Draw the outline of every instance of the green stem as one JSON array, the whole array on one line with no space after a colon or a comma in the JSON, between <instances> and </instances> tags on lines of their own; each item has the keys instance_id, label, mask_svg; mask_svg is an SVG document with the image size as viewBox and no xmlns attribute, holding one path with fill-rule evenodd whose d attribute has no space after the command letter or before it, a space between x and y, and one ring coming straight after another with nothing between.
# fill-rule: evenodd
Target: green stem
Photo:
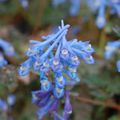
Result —
<instances>
[{"instance_id":1,"label":"green stem","mask_svg":"<svg viewBox=\"0 0 120 120\"><path fill-rule=\"evenodd\" d=\"M106 36L105 29L102 29L100 35L99 46L98 53L102 58L103 56L104 50L106 42Z\"/></svg>"},{"instance_id":2,"label":"green stem","mask_svg":"<svg viewBox=\"0 0 120 120\"><path fill-rule=\"evenodd\" d=\"M98 56L99 54L102 58L104 54L103 54L105 49L106 39L107 41L106 36L105 28L104 27L101 31L100 36L99 47L98 52ZM106 14L106 21L109 21L110 17L109 10L107 7Z\"/></svg>"}]
</instances>

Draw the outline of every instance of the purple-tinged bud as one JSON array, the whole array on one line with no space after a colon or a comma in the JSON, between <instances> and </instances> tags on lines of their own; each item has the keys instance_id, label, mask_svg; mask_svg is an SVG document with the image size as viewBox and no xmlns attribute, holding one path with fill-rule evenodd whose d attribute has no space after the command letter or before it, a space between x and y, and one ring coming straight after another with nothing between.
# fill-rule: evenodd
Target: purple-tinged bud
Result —
<instances>
[{"instance_id":1,"label":"purple-tinged bud","mask_svg":"<svg viewBox=\"0 0 120 120\"><path fill-rule=\"evenodd\" d=\"M66 94L65 103L63 115L65 119L68 119L70 115L71 113L72 115L72 107L70 101L70 92L68 91L66 91Z\"/></svg>"}]
</instances>

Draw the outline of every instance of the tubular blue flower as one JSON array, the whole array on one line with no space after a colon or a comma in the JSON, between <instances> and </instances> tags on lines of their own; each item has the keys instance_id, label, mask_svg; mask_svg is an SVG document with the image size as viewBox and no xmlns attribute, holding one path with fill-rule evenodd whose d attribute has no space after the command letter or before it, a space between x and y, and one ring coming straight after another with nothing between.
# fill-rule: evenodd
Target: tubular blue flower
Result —
<instances>
[{"instance_id":1,"label":"tubular blue flower","mask_svg":"<svg viewBox=\"0 0 120 120\"><path fill-rule=\"evenodd\" d=\"M64 95L64 88L61 88L57 85L56 85L53 91L54 96L59 99L63 97Z\"/></svg>"},{"instance_id":2,"label":"tubular blue flower","mask_svg":"<svg viewBox=\"0 0 120 120\"><path fill-rule=\"evenodd\" d=\"M23 63L22 63L20 68L18 72L20 76L27 76L29 74L30 68L31 68L33 63L34 63L34 59L32 58L29 59Z\"/></svg>"},{"instance_id":3,"label":"tubular blue flower","mask_svg":"<svg viewBox=\"0 0 120 120\"><path fill-rule=\"evenodd\" d=\"M120 61L119 59L116 63L117 69L119 73L120 71Z\"/></svg>"},{"instance_id":4,"label":"tubular blue flower","mask_svg":"<svg viewBox=\"0 0 120 120\"><path fill-rule=\"evenodd\" d=\"M7 115L7 113L13 110L13 108L12 110L14 103L15 105L16 98L15 94L10 94L8 95L6 100L0 98L0 112L1 112ZM11 115L8 119L12 120L13 119Z\"/></svg>"},{"instance_id":5,"label":"tubular blue flower","mask_svg":"<svg viewBox=\"0 0 120 120\"><path fill-rule=\"evenodd\" d=\"M115 52L116 51L117 51L119 47L120 49L120 40L116 41L110 42L108 42L105 49L105 57L106 59L110 59Z\"/></svg>"},{"instance_id":6,"label":"tubular blue flower","mask_svg":"<svg viewBox=\"0 0 120 120\"><path fill-rule=\"evenodd\" d=\"M19 0L19 1L24 9L28 9L29 5L29 4L28 0Z\"/></svg>"},{"instance_id":7,"label":"tubular blue flower","mask_svg":"<svg viewBox=\"0 0 120 120\"><path fill-rule=\"evenodd\" d=\"M15 52L13 46L9 43L5 41L2 39L0 39L0 47L3 51L6 56L10 57L15 56ZM6 65L7 65L8 62L6 61L2 53L2 50L0 53L0 68Z\"/></svg>"},{"instance_id":8,"label":"tubular blue flower","mask_svg":"<svg viewBox=\"0 0 120 120\"><path fill-rule=\"evenodd\" d=\"M69 118L70 114L72 114L72 107L70 103L70 92L68 91L66 91L66 97L64 109L63 116L65 120Z\"/></svg>"},{"instance_id":9,"label":"tubular blue flower","mask_svg":"<svg viewBox=\"0 0 120 120\"><path fill-rule=\"evenodd\" d=\"M49 91L51 89L52 85L50 81L48 80L42 80L40 81L41 85L41 89L45 91Z\"/></svg>"},{"instance_id":10,"label":"tubular blue flower","mask_svg":"<svg viewBox=\"0 0 120 120\"><path fill-rule=\"evenodd\" d=\"M61 51L61 54L60 55L62 59L67 60L68 60L69 56L69 53L67 49L65 48L64 47Z\"/></svg>"},{"instance_id":11,"label":"tubular blue flower","mask_svg":"<svg viewBox=\"0 0 120 120\"><path fill-rule=\"evenodd\" d=\"M85 63L89 64L93 64L94 62L94 60L92 56L90 56L92 55L88 53L81 50L79 50L75 48L73 48L73 51L80 57L85 61Z\"/></svg>"},{"instance_id":12,"label":"tubular blue flower","mask_svg":"<svg viewBox=\"0 0 120 120\"><path fill-rule=\"evenodd\" d=\"M59 60L55 58L52 60L52 64L51 67L54 72L58 72L62 71L63 67Z\"/></svg>"},{"instance_id":13,"label":"tubular blue flower","mask_svg":"<svg viewBox=\"0 0 120 120\"><path fill-rule=\"evenodd\" d=\"M69 84L71 79L72 83L73 85L74 83L75 82L76 83L80 82L80 80L76 72L72 71L66 71L68 70L64 71L69 78L70 79L69 82ZM68 81L68 80L67 79L67 81ZM66 81L66 83L67 83L67 82ZM73 81L74 81L74 82L73 82Z\"/></svg>"},{"instance_id":14,"label":"tubular blue flower","mask_svg":"<svg viewBox=\"0 0 120 120\"><path fill-rule=\"evenodd\" d=\"M110 9L110 13L106 13L108 14L112 13L113 14L118 14L118 17L120 17L120 1L118 0L87 0L88 7L92 10L91 11L97 14L96 23L96 26L100 29L104 28L104 27L106 24L106 17L105 16L106 12L106 8L109 8ZM97 10L97 13L96 12Z\"/></svg>"},{"instance_id":15,"label":"tubular blue flower","mask_svg":"<svg viewBox=\"0 0 120 120\"><path fill-rule=\"evenodd\" d=\"M43 65L40 61L36 61L34 64L34 69L36 72L39 71L47 72L49 70L50 66L50 64L48 60L47 60L43 62Z\"/></svg>"},{"instance_id":16,"label":"tubular blue flower","mask_svg":"<svg viewBox=\"0 0 120 120\"><path fill-rule=\"evenodd\" d=\"M70 5L70 10L69 11L71 16L77 16L80 10L80 2L82 1L78 0L70 0L71 6Z\"/></svg>"},{"instance_id":17,"label":"tubular blue flower","mask_svg":"<svg viewBox=\"0 0 120 120\"><path fill-rule=\"evenodd\" d=\"M50 109L51 114L53 111L57 111L58 105L59 107L59 102L61 102L57 99L55 99L55 101Z\"/></svg>"},{"instance_id":18,"label":"tubular blue flower","mask_svg":"<svg viewBox=\"0 0 120 120\"><path fill-rule=\"evenodd\" d=\"M100 6L98 14L96 21L96 26L100 29L101 29L105 26L106 22L105 13L105 6Z\"/></svg>"},{"instance_id":19,"label":"tubular blue flower","mask_svg":"<svg viewBox=\"0 0 120 120\"><path fill-rule=\"evenodd\" d=\"M48 100L45 106L41 108L37 111L38 119L41 120L42 120L42 119L47 113L50 109L54 103L55 101L55 99L52 99L52 98Z\"/></svg>"},{"instance_id":20,"label":"tubular blue flower","mask_svg":"<svg viewBox=\"0 0 120 120\"><path fill-rule=\"evenodd\" d=\"M31 40L30 42L30 46L26 54L29 58L29 59L22 64L20 68L19 73L20 76L27 75L33 67L33 71L39 73L40 75L40 85L41 87L39 91L36 91L32 92L32 100L40 109L38 112L39 120L40 120L49 112L54 118L55 119L59 118L62 120L62 119L67 120L68 117L70 112L68 109L71 110L70 105L69 99L69 95L66 91L67 87L65 86L72 86L79 82L80 80L77 74L77 69L80 63L80 59L79 58L83 59L87 64L91 64L94 63L94 58L93 60L92 54L94 50L89 43L90 42L83 42L76 40L78 39L74 39L71 41L67 41L66 36L68 29L71 25L64 25L63 21L61 21L61 26L58 27L58 31L54 34L46 35L48 36L43 36L44 41L40 41L42 42ZM66 99L64 116L59 116L57 113L57 108L59 104L57 105L62 98L63 100L64 96Z\"/></svg>"},{"instance_id":21,"label":"tubular blue flower","mask_svg":"<svg viewBox=\"0 0 120 120\"><path fill-rule=\"evenodd\" d=\"M15 105L14 104L16 100L16 96L14 94L10 94L7 98L7 102L9 106Z\"/></svg>"},{"instance_id":22,"label":"tubular blue flower","mask_svg":"<svg viewBox=\"0 0 120 120\"><path fill-rule=\"evenodd\" d=\"M7 104L4 100L0 99L0 111L7 111L8 108Z\"/></svg>"},{"instance_id":23,"label":"tubular blue flower","mask_svg":"<svg viewBox=\"0 0 120 120\"><path fill-rule=\"evenodd\" d=\"M92 10L94 12L99 8L101 3L100 0L87 0L87 4L91 11Z\"/></svg>"},{"instance_id":24,"label":"tubular blue flower","mask_svg":"<svg viewBox=\"0 0 120 120\"><path fill-rule=\"evenodd\" d=\"M107 60L111 59L112 58L114 53L120 53L118 52L120 48L120 40L117 41L109 42L108 42L106 47L105 50L105 51L104 55ZM116 63L116 64L118 71L119 73L120 71L120 64L119 59Z\"/></svg>"},{"instance_id":25,"label":"tubular blue flower","mask_svg":"<svg viewBox=\"0 0 120 120\"><path fill-rule=\"evenodd\" d=\"M7 63L7 62L4 58L1 52L0 54L0 68L8 64Z\"/></svg>"},{"instance_id":26,"label":"tubular blue flower","mask_svg":"<svg viewBox=\"0 0 120 120\"><path fill-rule=\"evenodd\" d=\"M76 66L78 66L80 64L79 57L78 59L77 55L71 55L70 57L70 61L71 65Z\"/></svg>"},{"instance_id":27,"label":"tubular blue flower","mask_svg":"<svg viewBox=\"0 0 120 120\"><path fill-rule=\"evenodd\" d=\"M111 12L112 14L116 14L117 13L120 18L120 1L118 0L110 0L109 5L111 8Z\"/></svg>"},{"instance_id":28,"label":"tubular blue flower","mask_svg":"<svg viewBox=\"0 0 120 120\"><path fill-rule=\"evenodd\" d=\"M64 77L62 76L64 75L57 75L55 76L56 80L56 85L60 87L60 88L64 88L65 84L65 80L66 81Z\"/></svg>"},{"instance_id":29,"label":"tubular blue flower","mask_svg":"<svg viewBox=\"0 0 120 120\"><path fill-rule=\"evenodd\" d=\"M39 91L33 91L32 94L32 103L38 104L39 102L47 96L48 96L49 93L50 95L50 91L46 92L42 90L37 90Z\"/></svg>"}]
</instances>

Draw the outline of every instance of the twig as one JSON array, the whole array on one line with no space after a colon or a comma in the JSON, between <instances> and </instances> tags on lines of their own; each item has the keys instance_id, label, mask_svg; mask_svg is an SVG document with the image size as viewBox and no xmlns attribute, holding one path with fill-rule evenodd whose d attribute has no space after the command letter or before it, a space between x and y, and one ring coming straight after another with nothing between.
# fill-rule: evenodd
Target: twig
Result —
<instances>
[{"instance_id":1,"label":"twig","mask_svg":"<svg viewBox=\"0 0 120 120\"><path fill-rule=\"evenodd\" d=\"M88 98L81 97L79 96L75 96L71 94L72 96L73 97L78 100L82 102L94 105L96 105L100 106L100 105L105 107L109 107L115 109L120 110L120 105L119 105L115 103L106 101L102 102L102 101L95 100Z\"/></svg>"}]
</instances>

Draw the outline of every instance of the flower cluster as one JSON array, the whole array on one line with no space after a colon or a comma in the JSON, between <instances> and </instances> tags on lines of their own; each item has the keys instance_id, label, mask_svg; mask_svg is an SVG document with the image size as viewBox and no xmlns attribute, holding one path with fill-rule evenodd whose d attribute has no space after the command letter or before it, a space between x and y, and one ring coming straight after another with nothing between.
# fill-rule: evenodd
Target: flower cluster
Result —
<instances>
[{"instance_id":1,"label":"flower cluster","mask_svg":"<svg viewBox=\"0 0 120 120\"><path fill-rule=\"evenodd\" d=\"M119 73L120 71L120 61L119 59L116 63L117 69Z\"/></svg>"},{"instance_id":2,"label":"flower cluster","mask_svg":"<svg viewBox=\"0 0 120 120\"><path fill-rule=\"evenodd\" d=\"M7 111L7 105L5 101L1 99L0 100L0 111Z\"/></svg>"},{"instance_id":3,"label":"flower cluster","mask_svg":"<svg viewBox=\"0 0 120 120\"><path fill-rule=\"evenodd\" d=\"M88 0L88 5L93 12L94 12L98 11L96 21L96 26L101 29L102 28L104 27L106 23L106 20L105 13L106 15L105 11L107 3L107 1L105 0Z\"/></svg>"},{"instance_id":4,"label":"flower cluster","mask_svg":"<svg viewBox=\"0 0 120 120\"><path fill-rule=\"evenodd\" d=\"M89 0L87 1L88 5L93 12L94 12L98 11L96 21L96 25L99 29L103 28L106 24L106 14L105 16L106 12L106 8L109 7L111 8L111 11L110 12L115 14L119 14L117 15L120 16L120 1L118 0Z\"/></svg>"},{"instance_id":5,"label":"flower cluster","mask_svg":"<svg viewBox=\"0 0 120 120\"><path fill-rule=\"evenodd\" d=\"M25 76L29 74L30 70L33 70L41 75L40 76L41 89L37 91L33 91L32 94L33 100L31 101L41 108L37 111L39 119L40 120L45 116L45 114L49 112L54 118L56 120L60 119L63 120L67 120L72 112L72 109L69 98L70 94L69 90L67 86L72 86L79 82L80 80L77 74L77 69L80 63L80 58L84 60L86 64L93 64L94 62L94 58L93 60L92 54L94 50L91 46L88 41L86 42L79 41L76 39L70 40L72 41L67 41L66 36L68 29L71 25L64 25L63 21L61 21L61 26L59 26L59 30L54 34L51 34L47 36L44 36L41 38L45 40L42 42L31 40L30 42L30 46L26 54L26 55L30 58L23 63L22 63L20 68L19 71L19 75L21 76ZM60 116L57 112L58 104L59 106L61 98L65 98L65 103L64 110L62 116Z\"/></svg>"},{"instance_id":6,"label":"flower cluster","mask_svg":"<svg viewBox=\"0 0 120 120\"><path fill-rule=\"evenodd\" d=\"M5 55L10 57L15 55L15 52L13 47L9 42L5 41L2 39L0 39L0 47L3 51ZM0 53L0 68L7 64L7 62L4 57L2 53L2 50Z\"/></svg>"},{"instance_id":7,"label":"flower cluster","mask_svg":"<svg viewBox=\"0 0 120 120\"><path fill-rule=\"evenodd\" d=\"M120 40L117 41L109 42L108 41L105 52L105 57L107 60L111 59L114 53L119 53L120 47ZM116 63L118 71L119 73L120 71L120 61L119 59Z\"/></svg>"},{"instance_id":8,"label":"flower cluster","mask_svg":"<svg viewBox=\"0 0 120 120\"><path fill-rule=\"evenodd\" d=\"M71 6L70 5L70 10L69 11L71 16L77 16L80 10L80 6L81 0L70 0Z\"/></svg>"},{"instance_id":9,"label":"flower cluster","mask_svg":"<svg viewBox=\"0 0 120 120\"><path fill-rule=\"evenodd\" d=\"M71 1L63 0L52 0L53 6L57 7L59 5L64 3L68 3L69 2L70 3L69 14L72 16L77 16L78 14L79 13L81 0L69 0Z\"/></svg>"}]
</instances>

